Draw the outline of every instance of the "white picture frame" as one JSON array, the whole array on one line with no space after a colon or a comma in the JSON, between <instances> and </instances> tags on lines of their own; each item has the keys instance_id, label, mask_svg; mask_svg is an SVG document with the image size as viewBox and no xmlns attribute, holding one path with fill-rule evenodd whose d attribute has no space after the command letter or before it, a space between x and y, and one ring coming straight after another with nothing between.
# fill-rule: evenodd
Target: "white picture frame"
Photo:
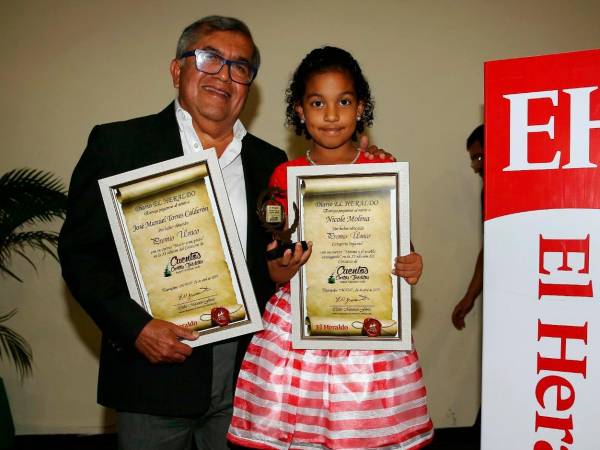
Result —
<instances>
[{"instance_id":1,"label":"white picture frame","mask_svg":"<svg viewBox=\"0 0 600 450\"><path fill-rule=\"evenodd\" d=\"M162 307L163 296L153 294L151 299L146 285L155 284L147 274L156 272L159 263L161 271L165 260L164 278L186 272L189 288L181 286L172 289L177 292L177 300L184 298L176 308L193 308L185 314L195 317L195 309L188 305L199 304L207 305L221 294L218 290L195 286L204 283L203 274L217 265L204 263L202 250L193 246L206 244L195 236L193 240L178 239L173 246L169 241L161 248L146 249L145 245L135 247L131 236L140 228L154 226L159 236L163 236L168 226L162 227L153 225L163 219L132 225L124 213L123 196L124 190L147 182L159 184L188 171L199 171L206 174L202 177L205 192L210 204L204 206L209 212L194 206L195 198L174 203L168 189L154 193L154 200L148 204L148 211L160 216L163 202L169 201L176 208L189 201L190 216L199 214L194 211L201 211L205 221L208 213L214 220L214 224L222 252L217 254L216 261L229 269L214 273L212 277L221 278L235 295L235 303L228 297L227 315L222 308L213 308L208 318L205 312L198 317L204 327L209 319L210 326L197 330L200 335L196 340L183 342L193 347L204 345L262 330L261 316L257 303L218 161L213 149L203 152L179 157L102 179L98 182L130 296L152 316L156 317L153 310ZM180 237L189 233L184 227L176 231L178 225L189 223L185 218L171 225L175 231L166 237L152 238L161 244L174 236ZM178 248L184 249L191 255L172 260ZM219 317L233 319L223 326L216 325ZM141 267L139 258L141 254L152 263L144 262L145 267ZM179 216L169 212L164 214L164 220ZM240 310L246 316L242 319L233 320ZM166 288L165 297L171 294L170 288ZM134 206L136 211L147 206ZM190 320L184 324L193 328ZM206 292L213 297L202 297Z\"/></svg>"},{"instance_id":2,"label":"white picture frame","mask_svg":"<svg viewBox=\"0 0 600 450\"><path fill-rule=\"evenodd\" d=\"M396 256L408 254L411 250L410 237L409 166L406 162L386 163L306 166L288 167L288 203L290 212L294 203L298 206L299 214L298 226L292 238L295 242L306 240L311 233L307 227L320 228L312 235L323 242L321 250L314 241L311 257L291 281L292 346L299 349L408 350L412 348L411 327L411 288L405 280L390 273ZM338 333L339 319L333 321L336 325L320 325L308 315L307 294L309 288L314 292L323 292L327 298L334 294L335 301L358 302L365 296L360 295L355 299L347 292L355 293L359 290L375 291L379 288L360 287L361 280L338 279L353 271L368 271L368 264L356 259L352 260L344 248L367 246L357 251L374 251L368 247L373 241L372 237L361 241L344 242L347 234L357 232L359 237L369 235L369 225L327 228L324 222L358 217L349 214L343 206L327 208L332 203L312 201L311 212L319 211L312 226L306 215L305 203L309 185L314 185L313 179L345 183L349 181L352 187L356 178L356 192L362 192L368 184L382 180L388 187L375 195L381 195L390 211L384 216L390 220L389 235L383 240L389 243L391 251L376 252L376 254L391 254L390 260L378 265L389 271L391 284L391 298L385 296L391 305L391 323L396 322L397 330L394 335L380 336L357 335L354 328L351 332L355 335L323 335L316 327ZM357 311L366 310L353 306L344 306L345 312L333 304L326 307L338 318L350 311L350 318ZM328 276L328 282L346 283L348 287L329 289L321 279L314 283L311 278ZM325 249L330 235L333 240L341 237L341 242L334 241L330 245L341 245L341 257L337 257L338 250ZM355 261L355 268L345 266L329 267L330 263L341 261ZM340 205L353 196L354 189L340 192ZM378 214L379 203L377 207L367 207L368 213ZM363 333L370 325L365 316ZM387 321L379 321L380 329L386 326ZM344 295L339 296L337 289L344 289ZM310 264L322 264L312 269ZM351 327L358 328L353 319ZM356 256L356 251L352 251L351 257ZM351 283L359 283L354 289ZM361 276L368 278L368 273ZM373 297L379 295L374 291Z\"/></svg>"}]
</instances>

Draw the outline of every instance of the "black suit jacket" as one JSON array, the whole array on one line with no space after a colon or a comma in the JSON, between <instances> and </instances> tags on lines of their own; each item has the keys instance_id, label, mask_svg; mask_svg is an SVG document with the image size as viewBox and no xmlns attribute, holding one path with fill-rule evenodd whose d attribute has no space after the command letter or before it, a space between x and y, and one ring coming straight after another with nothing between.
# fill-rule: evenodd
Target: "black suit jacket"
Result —
<instances>
[{"instance_id":1,"label":"black suit jacket","mask_svg":"<svg viewBox=\"0 0 600 450\"><path fill-rule=\"evenodd\" d=\"M201 414L209 407L212 373L212 346L198 346L183 364L153 365L134 349L134 343L139 333L151 318L129 295L97 183L99 179L180 156L183 152L173 103L158 114L94 127L85 150L74 171L70 185L67 217L60 234L58 249L63 276L72 294L103 332L98 387L98 402L118 410L151 414L184 416ZM248 133L242 141L242 162L244 170L248 213L247 263L257 299L262 308L274 290L266 269L265 248L269 238L259 224L255 209L258 195L266 186L274 168L287 159L284 152ZM240 361L249 338L241 338L238 355Z\"/></svg>"}]
</instances>

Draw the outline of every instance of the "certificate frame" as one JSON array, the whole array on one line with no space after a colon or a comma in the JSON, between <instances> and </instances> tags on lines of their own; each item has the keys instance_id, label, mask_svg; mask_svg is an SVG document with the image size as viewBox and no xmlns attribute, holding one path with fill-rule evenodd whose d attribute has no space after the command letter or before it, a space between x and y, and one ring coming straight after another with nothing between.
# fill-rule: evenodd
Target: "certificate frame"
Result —
<instances>
[{"instance_id":1,"label":"certificate frame","mask_svg":"<svg viewBox=\"0 0 600 450\"><path fill-rule=\"evenodd\" d=\"M261 318L218 160L213 149L205 151L175 158L102 179L98 182L130 297L152 316L176 323L180 318L176 316L171 319L152 312L168 308L183 308L180 325L197 330L200 335L196 340L181 340L192 348L263 330ZM174 188L155 189L152 194L142 194L130 203L147 199L147 203L130 208L125 202L125 190L136 191L136 186L154 183L168 185L168 181L197 171L200 182L188 181L182 186L192 186L194 197L203 197L203 208L198 207L200 199L192 198L174 202L183 196L167 196ZM153 244L175 239L174 248L168 241L159 252L146 250L150 245L132 235L145 226L158 230L156 236L164 236L165 230L174 229L167 237L151 238ZM147 274L156 272L159 265L165 276L174 279L184 272L188 280L180 286L163 288L150 294L146 286L165 282ZM169 207L169 212L156 221L140 222L132 226L133 219L127 217L123 209L140 211L149 208L145 213L158 214ZM188 211L190 216L201 216L210 239L203 237L185 241L189 233L203 233L205 229L195 228L190 231L185 227L196 218L187 220ZM228 289L213 289L202 287L203 283L211 284L215 278ZM210 303L226 296L228 304L223 308L217 305L209 311ZM218 273L200 278L211 267L227 268ZM177 208L188 204L184 219L180 219ZM171 221L171 217L177 217L171 225L155 226L160 220ZM153 263L140 265L140 257L147 262L149 254ZM183 236L183 244L173 237ZM193 304L203 304L201 309ZM206 243L208 248L200 250ZM177 292L177 299L172 297ZM193 315L193 320L186 319ZM166 203L170 205L157 207Z\"/></svg>"},{"instance_id":2,"label":"certificate frame","mask_svg":"<svg viewBox=\"0 0 600 450\"><path fill-rule=\"evenodd\" d=\"M397 255L404 255L410 253L409 168L407 162L396 162L394 163L385 163L309 166L288 167L288 205L295 203L299 208L298 226L293 237L294 241L308 240L312 231L307 226L320 229L313 234L323 243L322 247L328 248L327 239L337 239L337 237L325 237L334 234L335 230L364 229L362 225L358 227L352 226L333 228L333 233L325 233L329 228L322 224L335 219L327 217L327 212L344 214L348 209L325 208L326 202L319 203L315 200L312 204L317 205L315 211L319 211L318 218L311 222L318 225L307 225L305 202L309 184L315 186L314 179L318 184L322 184L320 180L325 180L325 187L332 179L334 183L347 183L347 179L352 187L355 180L359 189L341 191L340 195L346 199L355 192L363 192L370 183L377 184L380 180L393 186L389 188L389 197L384 188L378 195L389 198L388 207L390 212L386 216L390 221L389 251L381 252L382 255L391 254L388 267L391 284L391 297L388 301L391 305L391 322L379 320L379 335L366 335L370 313L364 316L364 328L359 327L361 318L353 319L353 313L349 313L347 320L343 315L347 312L341 312L337 319L330 322L324 321L320 325L307 314L311 306L307 304L308 288L312 289L312 299L317 295L330 299L325 302L327 308L337 314L340 309L333 301L352 306L342 307L341 311L360 311L351 302L364 298L352 291L352 283L356 283L360 286L361 281L345 281L343 275L338 277L340 266L330 266L330 260L334 261L338 250L330 250L334 255L321 254L314 241L311 257L291 280L292 347L299 349L338 349L361 350L408 350L412 348L411 327L411 288L405 280L392 274L393 260ZM328 283L336 283L336 278L342 278L341 283L348 283L346 288L329 289L321 277L325 277L330 273ZM345 323L354 328L348 335L341 335L339 323ZM336 289L346 290L358 295L358 299L344 295L338 297ZM342 237L341 245L360 246L360 239L344 243L345 232L340 232ZM381 330L392 323L388 330L393 330L393 326L398 326L394 335L387 335ZM368 265L362 264L358 260L353 260L362 271L366 268L368 273ZM367 290L376 291L380 288L357 287L363 292ZM319 327L325 330L333 330L331 335L326 335L329 331L320 332L315 329ZM325 263L312 269L310 264L320 264L319 260ZM385 262L379 261L379 267L385 267ZM311 281L310 277L316 279L318 274L319 281ZM345 259L337 259L338 264ZM313 300L312 306L319 303ZM339 317L344 318L342 322L338 321ZM335 195L326 191L326 195ZM376 211L374 207L367 211ZM383 285L389 286L388 280ZM338 245L337 241L330 245ZM321 211L319 205L324 206ZM378 294L373 294L374 299ZM363 277L368 278L370 274Z\"/></svg>"}]
</instances>

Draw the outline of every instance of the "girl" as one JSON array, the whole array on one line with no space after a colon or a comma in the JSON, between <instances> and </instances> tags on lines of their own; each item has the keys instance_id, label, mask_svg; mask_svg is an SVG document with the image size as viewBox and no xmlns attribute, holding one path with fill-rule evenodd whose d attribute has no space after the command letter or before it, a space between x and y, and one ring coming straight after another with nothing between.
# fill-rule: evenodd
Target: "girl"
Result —
<instances>
[{"instance_id":1,"label":"girl","mask_svg":"<svg viewBox=\"0 0 600 450\"><path fill-rule=\"evenodd\" d=\"M433 435L433 427L427 410L425 389L416 351L298 350L291 348L290 298L288 282L310 255L311 248L303 253L298 243L293 255L288 249L283 257L269 264L270 276L282 287L270 300L263 318L265 330L254 336L242 364L234 400L233 418L228 435L229 441L246 447L266 449L365 449L370 448L417 449L429 444ZM271 186L287 190L287 166L374 162L357 149L354 142L358 133L373 122L373 105L369 86L354 58L346 51L331 46L313 50L307 55L296 70L287 93L287 124L293 126L298 135L303 133L312 143L305 156L285 163L276 168L270 182ZM422 270L421 255L413 253L396 259L393 272L413 284L417 282Z\"/></svg>"}]
</instances>

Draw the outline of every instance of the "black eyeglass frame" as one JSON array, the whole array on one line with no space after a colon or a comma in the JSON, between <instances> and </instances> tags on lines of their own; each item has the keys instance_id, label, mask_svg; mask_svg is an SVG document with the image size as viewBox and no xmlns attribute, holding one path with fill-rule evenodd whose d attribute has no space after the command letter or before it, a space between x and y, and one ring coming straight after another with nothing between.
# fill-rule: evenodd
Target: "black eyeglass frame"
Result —
<instances>
[{"instance_id":1,"label":"black eyeglass frame","mask_svg":"<svg viewBox=\"0 0 600 450\"><path fill-rule=\"evenodd\" d=\"M180 58L184 58L194 56L196 59L196 69L204 73L212 75L219 73L222 69L225 64L229 67L229 76L230 80L236 83L246 85L250 85L256 77L258 70L258 68L248 62L244 61L236 60L231 60L224 58L220 55L214 52L206 50L198 49L194 49L183 53ZM221 60L221 65L217 71L213 72L209 72L202 70L198 68L197 60L198 54L208 54L216 57ZM251 70L252 76L248 82L243 82L233 79L232 75L231 66L232 64L237 65L244 65L248 66Z\"/></svg>"}]
</instances>

